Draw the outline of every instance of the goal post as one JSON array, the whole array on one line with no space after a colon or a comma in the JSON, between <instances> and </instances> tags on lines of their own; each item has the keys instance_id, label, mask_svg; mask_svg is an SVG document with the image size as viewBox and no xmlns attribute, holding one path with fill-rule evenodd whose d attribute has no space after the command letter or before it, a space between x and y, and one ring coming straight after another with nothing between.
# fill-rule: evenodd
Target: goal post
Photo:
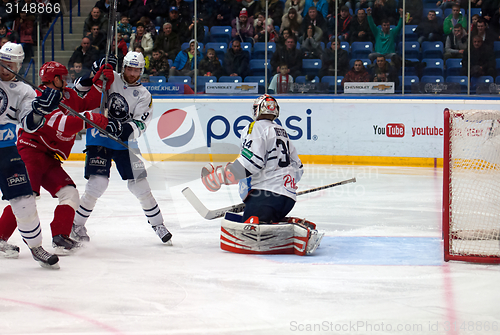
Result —
<instances>
[{"instance_id":1,"label":"goal post","mask_svg":"<svg viewBox=\"0 0 500 335\"><path fill-rule=\"evenodd\" d=\"M500 111L484 110L463 110L457 111L445 109L444 114L443 192L443 219L444 261L453 260L482 263L500 263Z\"/></svg>"}]
</instances>

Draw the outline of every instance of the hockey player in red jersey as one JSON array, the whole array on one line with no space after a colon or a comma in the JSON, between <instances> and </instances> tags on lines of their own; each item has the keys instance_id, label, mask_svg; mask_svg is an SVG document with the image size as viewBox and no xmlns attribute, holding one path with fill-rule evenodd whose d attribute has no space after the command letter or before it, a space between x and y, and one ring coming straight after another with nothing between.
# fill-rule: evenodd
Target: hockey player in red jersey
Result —
<instances>
[{"instance_id":1,"label":"hockey player in red jersey","mask_svg":"<svg viewBox=\"0 0 500 335\"><path fill-rule=\"evenodd\" d=\"M75 185L71 178L64 170L61 165L61 160L66 160L69 155L77 133L87 126L82 119L71 114L66 110L58 105L60 100L52 97L62 94L62 103L78 112L88 111L98 107L100 102L102 82L100 78L102 73L107 79L107 87L112 84L114 78L112 69L103 66L95 76L94 84L89 93L82 100L74 90L66 88L68 72L67 67L57 62L51 61L44 64L40 69L40 77L43 83L40 87L43 91L35 101L33 108L45 113L45 124L35 132L31 133L20 130L17 146L20 154L27 167L29 177L34 192L40 195L40 187L46 189L53 197L58 198L59 203L54 212L54 218L51 224L53 246L58 254L66 254L78 247L79 243L69 238L76 209L79 205L79 195ZM0 236L9 238L16 226L16 222L9 205L4 211L0 221ZM85 112L84 116L102 128L106 127L108 120L103 115L89 112ZM37 99L51 102L47 104L36 103Z\"/></svg>"},{"instance_id":2,"label":"hockey player in red jersey","mask_svg":"<svg viewBox=\"0 0 500 335\"><path fill-rule=\"evenodd\" d=\"M301 255L310 254L315 251L322 237L317 231L315 224L305 220L285 217L295 205L297 184L303 173L303 167L295 148L290 141L284 128L274 121L279 115L279 105L274 97L266 94L255 100L253 107L253 121L242 131L241 142L241 155L232 163L215 167L211 163L202 169L202 181L208 190L215 192L224 184L228 185L239 183L240 195L246 205L243 216L228 212L222 221L221 236L221 249L239 253L293 253Z\"/></svg>"}]
</instances>

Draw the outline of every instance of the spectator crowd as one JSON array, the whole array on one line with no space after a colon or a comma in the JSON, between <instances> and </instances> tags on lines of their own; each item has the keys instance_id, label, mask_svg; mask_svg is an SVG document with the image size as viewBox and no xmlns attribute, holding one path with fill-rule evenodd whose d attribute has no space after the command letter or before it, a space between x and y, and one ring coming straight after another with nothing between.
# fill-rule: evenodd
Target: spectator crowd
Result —
<instances>
[{"instance_id":1,"label":"spectator crowd","mask_svg":"<svg viewBox=\"0 0 500 335\"><path fill-rule=\"evenodd\" d=\"M431 1L427 0L407 0L403 14L403 0L271 0L267 1L229 0L197 0L197 22L194 15L194 2L182 0L118 0L118 32L117 47L119 64L128 51L140 51L146 59L146 74L150 76L163 76L167 79L173 76L194 76L197 67L199 76L222 77L239 77L241 81L248 77L262 76L266 69L255 65L261 63L265 67L265 57L268 57L270 81L276 76L273 88L278 93L288 92L292 82L319 82L323 76L337 77L342 83L352 81L394 81L398 86L404 66L406 75L416 77L418 81L433 80L442 81L470 74L474 78L490 77L496 80L497 72L495 42L500 42L500 0L471 0L472 10L468 13L470 1L460 0ZM98 0L88 15L83 26L81 43L68 61L68 66L75 75L90 73L92 63L105 55L106 38L110 0ZM33 20L30 16L4 17L0 8L0 38L12 35L19 42L27 44L34 42L29 36ZM312 68L307 60L318 60ZM472 25L467 26L470 13ZM403 49L402 36L407 41ZM266 8L268 12L267 22L265 16ZM266 52L265 41L269 44Z\"/></svg>"}]
</instances>

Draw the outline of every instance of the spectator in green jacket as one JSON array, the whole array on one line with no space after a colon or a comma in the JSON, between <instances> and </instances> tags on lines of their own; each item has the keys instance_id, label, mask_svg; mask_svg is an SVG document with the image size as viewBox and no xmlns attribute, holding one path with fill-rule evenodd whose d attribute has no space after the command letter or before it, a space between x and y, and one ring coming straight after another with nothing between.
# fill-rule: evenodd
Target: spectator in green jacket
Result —
<instances>
[{"instance_id":1,"label":"spectator in green jacket","mask_svg":"<svg viewBox=\"0 0 500 335\"><path fill-rule=\"evenodd\" d=\"M452 13L444 19L443 25L443 29L444 35L448 35L453 33L453 30L456 24L461 24L464 29L466 29L467 25L467 23L460 11L460 6L458 5L453 5L452 8Z\"/></svg>"},{"instance_id":2,"label":"spectator in green jacket","mask_svg":"<svg viewBox=\"0 0 500 335\"><path fill-rule=\"evenodd\" d=\"M395 48L395 44L403 23L402 16L402 9L399 10L400 18L398 24L394 29L390 30L390 23L388 19L383 19L382 21L381 28L378 28L375 24L372 17L372 9L368 7L367 11L368 17L368 22L371 30L375 38L375 49L373 53L369 54L369 58L372 63L377 57L382 56L386 58L390 58L396 54Z\"/></svg>"}]
</instances>

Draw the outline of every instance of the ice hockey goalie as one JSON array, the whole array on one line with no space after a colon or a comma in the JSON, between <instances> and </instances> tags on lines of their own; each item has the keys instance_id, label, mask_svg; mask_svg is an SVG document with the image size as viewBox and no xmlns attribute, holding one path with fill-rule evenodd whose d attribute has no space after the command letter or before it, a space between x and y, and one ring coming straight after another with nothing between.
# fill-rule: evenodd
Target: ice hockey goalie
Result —
<instances>
[{"instance_id":1,"label":"ice hockey goalie","mask_svg":"<svg viewBox=\"0 0 500 335\"><path fill-rule=\"evenodd\" d=\"M246 254L295 254L301 256L313 254L319 245L324 234L317 231L315 223L294 217L286 217L284 222L267 224L259 223L257 217L250 217L246 222L242 222L242 215L229 212L227 212L222 220L221 227L221 249L232 252Z\"/></svg>"}]
</instances>

